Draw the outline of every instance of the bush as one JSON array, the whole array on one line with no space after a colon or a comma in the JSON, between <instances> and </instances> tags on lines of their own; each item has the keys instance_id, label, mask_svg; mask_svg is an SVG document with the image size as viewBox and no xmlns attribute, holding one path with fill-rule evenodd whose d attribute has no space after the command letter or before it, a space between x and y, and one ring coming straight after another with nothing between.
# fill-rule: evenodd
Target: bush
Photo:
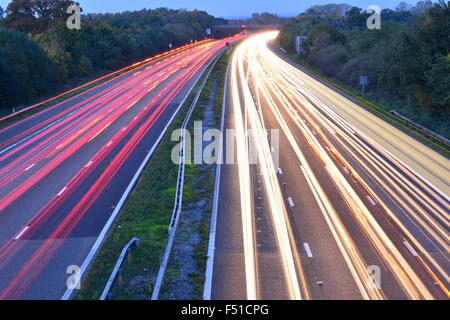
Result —
<instances>
[{"instance_id":1,"label":"bush","mask_svg":"<svg viewBox=\"0 0 450 320\"><path fill-rule=\"evenodd\" d=\"M77 74L81 76L86 76L92 73L93 71L93 66L91 60L87 57L83 55L80 59L80 61L77 68Z\"/></svg>"},{"instance_id":2,"label":"bush","mask_svg":"<svg viewBox=\"0 0 450 320\"><path fill-rule=\"evenodd\" d=\"M53 62L39 46L35 41L29 39L25 34L0 27L0 82L1 86L0 97L0 107L3 108L9 107L46 93L53 88L54 77L56 66Z\"/></svg>"}]
</instances>

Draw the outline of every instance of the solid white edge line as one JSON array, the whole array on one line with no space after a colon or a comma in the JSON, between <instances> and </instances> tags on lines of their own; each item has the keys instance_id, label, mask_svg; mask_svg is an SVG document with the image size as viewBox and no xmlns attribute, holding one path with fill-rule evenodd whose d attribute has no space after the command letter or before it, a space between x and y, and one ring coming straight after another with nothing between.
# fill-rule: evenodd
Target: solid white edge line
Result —
<instances>
[{"instance_id":1,"label":"solid white edge line","mask_svg":"<svg viewBox=\"0 0 450 320\"><path fill-rule=\"evenodd\" d=\"M216 240L216 234L217 220L219 196L220 190L221 168L223 161L223 148L224 142L221 138L219 145L218 157L219 161L216 166L215 187L214 191L213 206L211 216L209 239L207 255L207 261L205 273L205 278L203 296L203 300L211 300L212 290L212 280L213 276L214 260ZM224 90L222 111L221 120L221 132L224 132L225 113L226 107L226 101L228 86L228 81L230 65L228 63L227 70L225 76Z\"/></svg>"},{"instance_id":2,"label":"solid white edge line","mask_svg":"<svg viewBox=\"0 0 450 320\"><path fill-rule=\"evenodd\" d=\"M137 182L155 150L163 138L167 130L183 105L191 92L195 86L198 80L198 78L191 87L166 125L155 143L141 164L136 173L124 192L111 216L108 220L90 251L88 255L84 261L80 269L79 278L81 282L81 280L104 240L111 226L112 225L134 187ZM61 298L61 300L69 300L75 289L68 288L64 293Z\"/></svg>"}]
</instances>

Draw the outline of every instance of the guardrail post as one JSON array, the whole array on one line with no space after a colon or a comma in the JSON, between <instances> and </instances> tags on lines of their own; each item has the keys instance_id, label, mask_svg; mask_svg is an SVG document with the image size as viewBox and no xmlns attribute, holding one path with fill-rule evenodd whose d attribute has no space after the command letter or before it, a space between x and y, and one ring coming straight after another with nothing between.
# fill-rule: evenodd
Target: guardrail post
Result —
<instances>
[{"instance_id":1,"label":"guardrail post","mask_svg":"<svg viewBox=\"0 0 450 320\"><path fill-rule=\"evenodd\" d=\"M117 279L118 287L120 291L121 293L123 289L123 277L122 268L120 268L119 271Z\"/></svg>"},{"instance_id":2,"label":"guardrail post","mask_svg":"<svg viewBox=\"0 0 450 320\"><path fill-rule=\"evenodd\" d=\"M138 246L140 245L140 239L135 237L136 238L131 239L129 243L122 249L121 254L114 268L102 294L99 300L111 299L111 293L110 291L112 286L117 282L118 287L121 292L123 289L124 283L122 266L124 262L125 258L127 258L129 264L132 260L131 254L131 250L133 245Z\"/></svg>"},{"instance_id":3,"label":"guardrail post","mask_svg":"<svg viewBox=\"0 0 450 320\"><path fill-rule=\"evenodd\" d=\"M131 264L132 262L131 249L130 247L127 251L127 260L128 264Z\"/></svg>"},{"instance_id":4,"label":"guardrail post","mask_svg":"<svg viewBox=\"0 0 450 320\"><path fill-rule=\"evenodd\" d=\"M154 279L153 276L150 280L149 287L149 293L151 296L154 290L154 288L155 282L154 284Z\"/></svg>"}]
</instances>

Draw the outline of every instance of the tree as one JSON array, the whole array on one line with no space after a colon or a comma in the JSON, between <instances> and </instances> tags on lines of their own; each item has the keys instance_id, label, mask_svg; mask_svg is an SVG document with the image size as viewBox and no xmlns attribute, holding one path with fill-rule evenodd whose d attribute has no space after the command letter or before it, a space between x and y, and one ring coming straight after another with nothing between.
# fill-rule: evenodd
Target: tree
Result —
<instances>
[{"instance_id":1,"label":"tree","mask_svg":"<svg viewBox=\"0 0 450 320\"><path fill-rule=\"evenodd\" d=\"M92 63L90 59L84 55L83 55L80 60L78 65L77 70L78 75L82 76L86 76L92 73L93 71L93 67Z\"/></svg>"},{"instance_id":2,"label":"tree","mask_svg":"<svg viewBox=\"0 0 450 320\"><path fill-rule=\"evenodd\" d=\"M304 41L303 46L307 52L311 53L317 51L321 50L329 46L340 44L344 44L346 40L345 35L338 30L328 25L320 24L315 26L309 31L308 36L306 41Z\"/></svg>"},{"instance_id":3,"label":"tree","mask_svg":"<svg viewBox=\"0 0 450 320\"><path fill-rule=\"evenodd\" d=\"M9 107L16 104L21 103L29 99L46 93L53 87L55 66L54 64L36 42L30 39L23 33L3 28L0 27L0 103L0 107Z\"/></svg>"},{"instance_id":4,"label":"tree","mask_svg":"<svg viewBox=\"0 0 450 320\"><path fill-rule=\"evenodd\" d=\"M254 13L253 12L252 17L248 22L249 24L268 25L272 25L277 24L281 22L281 19L277 15L266 12L264 12L260 14L258 13Z\"/></svg>"},{"instance_id":5,"label":"tree","mask_svg":"<svg viewBox=\"0 0 450 320\"><path fill-rule=\"evenodd\" d=\"M55 24L61 21L65 21L68 17L67 12L67 8L72 5L80 5L76 2L71 0L33 0L33 6L34 14L38 17L40 24L41 30L46 30L50 26Z\"/></svg>"},{"instance_id":6,"label":"tree","mask_svg":"<svg viewBox=\"0 0 450 320\"><path fill-rule=\"evenodd\" d=\"M438 55L445 55L448 53L450 40L450 6L441 0L440 3L435 5L417 18L414 24L414 29L416 37L415 40L423 51L432 56Z\"/></svg>"},{"instance_id":7,"label":"tree","mask_svg":"<svg viewBox=\"0 0 450 320\"><path fill-rule=\"evenodd\" d=\"M347 13L352 7L350 5L346 4L335 4L329 3L331 4L320 5L316 5L309 8L306 12L310 14L338 14L343 15Z\"/></svg>"},{"instance_id":8,"label":"tree","mask_svg":"<svg viewBox=\"0 0 450 320\"><path fill-rule=\"evenodd\" d=\"M9 28L13 29L27 33L33 30L36 26L36 17L34 16L33 5L32 0L13 0L8 6L6 11L7 15L5 19L5 26Z\"/></svg>"},{"instance_id":9,"label":"tree","mask_svg":"<svg viewBox=\"0 0 450 320\"><path fill-rule=\"evenodd\" d=\"M404 2L400 2L396 8L394 9L397 11L402 12L409 11L410 9L410 5L408 3Z\"/></svg>"},{"instance_id":10,"label":"tree","mask_svg":"<svg viewBox=\"0 0 450 320\"><path fill-rule=\"evenodd\" d=\"M357 7L353 7L348 11L346 13L346 24L349 29L356 28L365 28L366 26L366 19L367 19L365 15L361 13L362 9Z\"/></svg>"},{"instance_id":11,"label":"tree","mask_svg":"<svg viewBox=\"0 0 450 320\"><path fill-rule=\"evenodd\" d=\"M425 72L425 86L427 90L430 100L433 105L437 107L436 112L440 114L445 113L450 114L450 53L445 57L440 57L436 58L435 62L429 70Z\"/></svg>"},{"instance_id":12,"label":"tree","mask_svg":"<svg viewBox=\"0 0 450 320\"><path fill-rule=\"evenodd\" d=\"M424 0L426 1L421 1L417 2L415 6L412 7L410 11L414 14L417 15L423 14L425 12L432 7L433 7L433 4L431 0Z\"/></svg>"},{"instance_id":13,"label":"tree","mask_svg":"<svg viewBox=\"0 0 450 320\"><path fill-rule=\"evenodd\" d=\"M35 34L40 33L46 30L51 26L63 21L68 17L67 12L67 8L72 5L78 5L77 2L70 0L13 0L8 6L6 11L7 15L5 23L6 27L27 33L30 32Z\"/></svg>"},{"instance_id":14,"label":"tree","mask_svg":"<svg viewBox=\"0 0 450 320\"><path fill-rule=\"evenodd\" d=\"M0 19L3 19L4 13L4 11L2 7L0 5Z\"/></svg>"}]
</instances>

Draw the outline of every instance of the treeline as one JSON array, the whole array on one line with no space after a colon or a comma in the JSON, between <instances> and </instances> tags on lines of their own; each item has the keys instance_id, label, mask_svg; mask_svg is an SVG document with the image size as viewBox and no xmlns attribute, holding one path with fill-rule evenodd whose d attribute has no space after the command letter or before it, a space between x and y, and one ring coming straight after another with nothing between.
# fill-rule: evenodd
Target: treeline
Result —
<instances>
[{"instance_id":1,"label":"treeline","mask_svg":"<svg viewBox=\"0 0 450 320\"><path fill-rule=\"evenodd\" d=\"M205 38L205 30L216 24L227 23L222 19L217 19L201 11L172 10L164 8L114 14L93 14L81 15L81 30L69 30L66 25L67 15L66 8L76 2L64 0L14 0L9 5L0 21L0 108L10 108L15 105L27 102L36 97L49 92L79 76L88 76L104 70L112 70L168 49L170 42L174 47Z\"/></svg>"},{"instance_id":2,"label":"treeline","mask_svg":"<svg viewBox=\"0 0 450 320\"><path fill-rule=\"evenodd\" d=\"M239 25L239 24L254 25L275 25L280 24L287 20L286 18L279 17L278 15L266 12L261 12L263 13L253 13L250 18L242 20L230 20L229 23Z\"/></svg>"},{"instance_id":3,"label":"treeline","mask_svg":"<svg viewBox=\"0 0 450 320\"><path fill-rule=\"evenodd\" d=\"M282 29L278 40L282 47L294 51L295 35L308 36L302 43L301 60L327 76L335 79L355 89L359 89L359 79L361 75L367 75L369 79L367 94L371 99L388 108L392 107L409 117L444 135L449 137L450 90L450 2L441 1L434 4L429 1L422 1L413 6L402 3L394 10L384 9L381 13L381 29L368 30L366 23L369 16L362 8L337 6L333 12L317 13L317 7L286 22Z\"/></svg>"}]
</instances>

